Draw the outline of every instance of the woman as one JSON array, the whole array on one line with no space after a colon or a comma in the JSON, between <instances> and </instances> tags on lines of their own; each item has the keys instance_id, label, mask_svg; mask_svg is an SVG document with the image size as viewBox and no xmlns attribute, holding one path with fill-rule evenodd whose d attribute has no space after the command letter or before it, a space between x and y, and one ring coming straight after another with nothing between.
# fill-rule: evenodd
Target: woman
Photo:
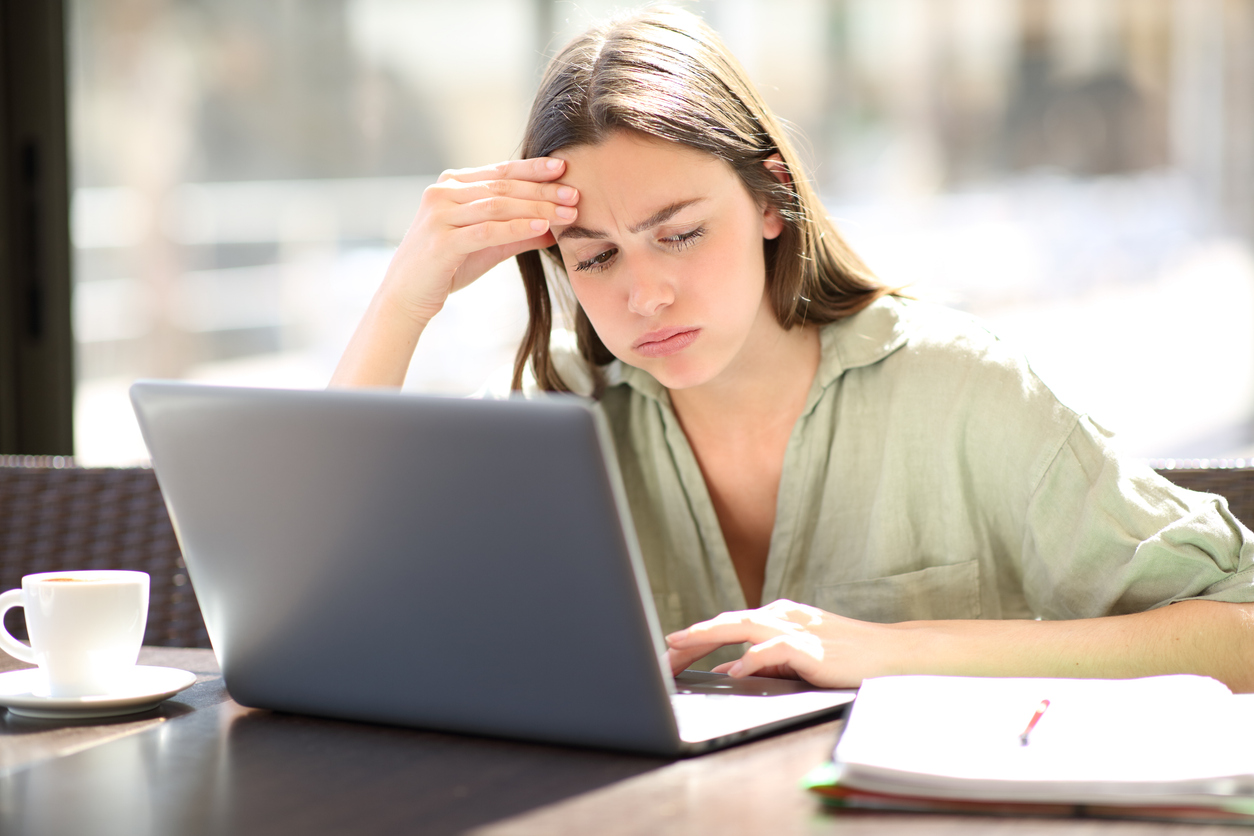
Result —
<instances>
[{"instance_id":1,"label":"woman","mask_svg":"<svg viewBox=\"0 0 1254 836\"><path fill-rule=\"evenodd\" d=\"M501 261L516 255L528 293L530 323L514 369L513 389L578 392L598 399L610 425L656 603L676 671L702 659L733 675L798 676L824 686L855 686L865 677L898 673L1123 677L1180 671L1213 675L1237 690L1254 690L1254 538L1217 497L1179 490L1146 469L1117 462L1100 427L1061 404L1020 358L966 316L898 297L875 280L827 221L778 123L713 32L687 12L654 9L591 31L568 45L550 64L529 118L520 161L445 173L428 192L333 379L333 385L400 385L421 332L449 295ZM552 334L552 293L573 307L574 343Z\"/></svg>"}]
</instances>

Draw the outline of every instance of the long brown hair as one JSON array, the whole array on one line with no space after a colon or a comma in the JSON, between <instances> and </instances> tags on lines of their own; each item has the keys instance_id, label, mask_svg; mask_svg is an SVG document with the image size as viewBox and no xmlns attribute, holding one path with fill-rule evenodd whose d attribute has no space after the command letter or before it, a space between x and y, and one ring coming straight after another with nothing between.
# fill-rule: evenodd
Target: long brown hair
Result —
<instances>
[{"instance_id":1,"label":"long brown hair","mask_svg":"<svg viewBox=\"0 0 1254 836\"><path fill-rule=\"evenodd\" d=\"M655 7L592 29L570 42L548 65L532 107L521 148L521 158L541 157L574 145L596 145L617 130L631 130L703 151L727 162L761 206L771 206L784 221L779 237L764 241L767 289L778 321L785 330L803 323L825 324L850 316L889 291L849 248L826 215L812 187L800 173L796 156L783 130L721 39L694 14L677 8ZM553 320L553 300L540 251L530 251L517 256L529 306L529 323L515 360L512 388L521 389L524 370L530 360L539 388L550 391L571 391L554 367L549 349ZM571 293L558 247L545 250L562 298L571 302L578 347L592 374L595 398L605 389L600 367L614 359ZM778 153L787 177L778 180L762 163Z\"/></svg>"}]
</instances>

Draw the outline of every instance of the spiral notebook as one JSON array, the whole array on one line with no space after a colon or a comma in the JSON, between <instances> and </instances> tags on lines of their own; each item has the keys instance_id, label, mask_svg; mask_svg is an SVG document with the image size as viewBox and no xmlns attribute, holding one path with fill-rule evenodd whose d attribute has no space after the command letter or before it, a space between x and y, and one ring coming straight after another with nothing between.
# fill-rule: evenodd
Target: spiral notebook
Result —
<instances>
[{"instance_id":1,"label":"spiral notebook","mask_svg":"<svg viewBox=\"0 0 1254 836\"><path fill-rule=\"evenodd\" d=\"M1254 726L1248 722L1254 695L1233 695L1225 685L1204 676L1175 675L1123 680L906 676L872 679L864 683L829 762L808 777L807 786L835 806L936 812L989 813L1254 822Z\"/></svg>"}]
</instances>

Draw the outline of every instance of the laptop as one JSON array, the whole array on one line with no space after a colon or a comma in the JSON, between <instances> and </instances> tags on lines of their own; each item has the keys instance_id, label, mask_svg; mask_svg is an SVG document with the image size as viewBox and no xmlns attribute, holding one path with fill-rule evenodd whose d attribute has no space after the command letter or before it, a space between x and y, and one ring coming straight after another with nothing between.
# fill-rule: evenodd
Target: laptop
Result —
<instances>
[{"instance_id":1,"label":"laptop","mask_svg":"<svg viewBox=\"0 0 1254 836\"><path fill-rule=\"evenodd\" d=\"M573 398L491 401L367 391L275 390L142 381L132 385L131 396L228 691L242 705L319 716L670 756L699 753L840 711L855 692L815 689L802 682L689 672L673 678L604 419L592 404Z\"/></svg>"}]
</instances>

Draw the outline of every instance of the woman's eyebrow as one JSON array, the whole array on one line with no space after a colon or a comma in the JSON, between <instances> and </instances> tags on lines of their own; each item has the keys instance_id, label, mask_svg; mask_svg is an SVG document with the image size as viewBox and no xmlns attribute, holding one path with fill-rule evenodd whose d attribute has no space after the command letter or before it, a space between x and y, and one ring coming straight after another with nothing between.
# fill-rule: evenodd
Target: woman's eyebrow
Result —
<instances>
[{"instance_id":1,"label":"woman's eyebrow","mask_svg":"<svg viewBox=\"0 0 1254 836\"><path fill-rule=\"evenodd\" d=\"M685 208L705 200L705 198L694 198L667 205L639 223L629 227L629 232L635 234L663 223ZM557 236L557 240L581 238L592 239L604 239L609 237L607 233L603 231L591 229L577 225L570 225Z\"/></svg>"}]
</instances>

